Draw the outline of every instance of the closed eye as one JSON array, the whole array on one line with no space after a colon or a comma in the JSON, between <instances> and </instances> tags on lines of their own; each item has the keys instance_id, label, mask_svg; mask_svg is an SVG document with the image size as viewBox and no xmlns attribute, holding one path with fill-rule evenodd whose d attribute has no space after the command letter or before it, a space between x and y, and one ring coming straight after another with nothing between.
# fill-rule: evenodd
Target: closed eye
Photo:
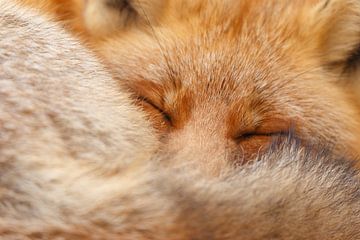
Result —
<instances>
[{"instance_id":1,"label":"closed eye","mask_svg":"<svg viewBox=\"0 0 360 240\"><path fill-rule=\"evenodd\" d=\"M235 138L238 141L248 140L255 137L274 137L283 136L287 136L290 134L286 131L279 131L277 132L271 132L267 133L259 132L246 132L239 135Z\"/></svg>"},{"instance_id":2,"label":"closed eye","mask_svg":"<svg viewBox=\"0 0 360 240\"><path fill-rule=\"evenodd\" d=\"M145 109L148 108L149 108L154 111L162 115L163 119L167 124L172 125L172 120L171 116L160 107L154 103L149 99L145 97L141 96L138 96L137 98L138 100Z\"/></svg>"},{"instance_id":3,"label":"closed eye","mask_svg":"<svg viewBox=\"0 0 360 240\"><path fill-rule=\"evenodd\" d=\"M255 131L244 132L233 139L237 145L239 150L239 154L240 158L233 159L237 165L242 165L247 162L254 160L260 154L266 151L271 145L275 141L285 139L289 134L285 131L273 131L273 130L269 132Z\"/></svg>"}]
</instances>

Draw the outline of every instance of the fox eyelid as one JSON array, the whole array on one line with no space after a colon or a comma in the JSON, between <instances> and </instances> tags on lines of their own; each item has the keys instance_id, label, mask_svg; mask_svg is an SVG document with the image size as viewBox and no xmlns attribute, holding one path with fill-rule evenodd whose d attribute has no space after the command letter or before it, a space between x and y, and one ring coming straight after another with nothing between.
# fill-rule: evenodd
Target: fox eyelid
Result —
<instances>
[{"instance_id":1,"label":"fox eyelid","mask_svg":"<svg viewBox=\"0 0 360 240\"><path fill-rule=\"evenodd\" d=\"M290 134L286 131L279 131L275 132L263 133L254 131L252 132L247 132L240 134L234 138L238 141L241 142L241 141L250 139L254 137L274 137L283 136L287 136Z\"/></svg>"},{"instance_id":2,"label":"fox eyelid","mask_svg":"<svg viewBox=\"0 0 360 240\"><path fill-rule=\"evenodd\" d=\"M141 96L139 96L137 97L138 101L144 102L149 105L157 111L162 114L162 115L166 122L168 122L171 126L173 121L171 116L160 107L154 103L149 99L147 97Z\"/></svg>"}]
</instances>

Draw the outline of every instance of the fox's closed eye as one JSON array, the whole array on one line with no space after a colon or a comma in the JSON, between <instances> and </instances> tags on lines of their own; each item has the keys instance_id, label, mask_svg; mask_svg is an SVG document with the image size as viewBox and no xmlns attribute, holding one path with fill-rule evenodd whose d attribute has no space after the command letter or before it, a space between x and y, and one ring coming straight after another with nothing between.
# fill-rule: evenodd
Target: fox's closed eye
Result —
<instances>
[{"instance_id":1,"label":"fox's closed eye","mask_svg":"<svg viewBox=\"0 0 360 240\"><path fill-rule=\"evenodd\" d=\"M150 117L150 120L154 121L156 123L155 125L162 129L165 127L168 127L172 125L172 120L171 116L167 112L163 110L163 108L152 101L148 98L143 96L139 96L137 99L139 104Z\"/></svg>"},{"instance_id":2,"label":"fox's closed eye","mask_svg":"<svg viewBox=\"0 0 360 240\"><path fill-rule=\"evenodd\" d=\"M265 150L267 147L274 139L279 138L286 136L289 134L283 131L276 131L274 132L265 133L261 132L250 132L244 133L239 136L235 139L236 143L243 147L245 151L252 152L257 152L261 149Z\"/></svg>"},{"instance_id":3,"label":"fox's closed eye","mask_svg":"<svg viewBox=\"0 0 360 240\"><path fill-rule=\"evenodd\" d=\"M248 161L255 159L259 154L265 151L270 147L272 142L278 139L286 139L287 136L289 136L289 131L282 128L276 129L267 129L269 130L260 129L252 131L245 131L235 136L234 139L239 149L238 158L239 159L235 159L236 164L237 162L241 165Z\"/></svg>"},{"instance_id":4,"label":"fox's closed eye","mask_svg":"<svg viewBox=\"0 0 360 240\"><path fill-rule=\"evenodd\" d=\"M289 135L288 131L284 131L278 130L280 131L266 132L255 132L257 131L251 132L246 132L238 135L235 139L240 142L244 140L248 140L252 138L260 137L264 138L269 137L269 138L276 137L286 136Z\"/></svg>"}]
</instances>

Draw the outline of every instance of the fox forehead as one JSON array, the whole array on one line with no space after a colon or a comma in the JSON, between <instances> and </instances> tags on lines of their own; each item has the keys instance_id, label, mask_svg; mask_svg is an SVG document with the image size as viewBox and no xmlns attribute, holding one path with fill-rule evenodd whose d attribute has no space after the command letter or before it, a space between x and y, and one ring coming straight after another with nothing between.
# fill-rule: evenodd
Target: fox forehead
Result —
<instances>
[{"instance_id":1,"label":"fox forehead","mask_svg":"<svg viewBox=\"0 0 360 240\"><path fill-rule=\"evenodd\" d=\"M257 45L250 41L248 42L229 41L220 35L213 36L216 46L211 45L210 35L184 39L170 37L159 42L158 39L146 40L146 37L127 41L125 36L120 41L108 42L107 46L122 45L115 51L119 52L124 51L132 54L126 54L126 58L117 59L115 54L110 60L117 77L123 82L128 82L132 84L137 81L144 83L148 82L153 83L148 90L156 92L169 100L175 98L183 92L193 93L193 100L198 103L209 100L208 98L220 100L227 104L245 98L271 98L275 101L278 96L283 102L287 102L287 93L294 95L304 96L304 92L296 92L296 88L306 90L307 78L303 78L303 74L317 73L322 70L316 67L304 68L297 66L293 58L262 45ZM141 39L141 44L136 43L137 39ZM319 86L323 79L318 79Z\"/></svg>"},{"instance_id":2,"label":"fox forehead","mask_svg":"<svg viewBox=\"0 0 360 240\"><path fill-rule=\"evenodd\" d=\"M177 31L178 28L168 28L163 27L153 27L151 33L137 32L124 33L119 37L114 37L107 41L104 50L111 55L109 64L116 72L115 76L125 82L132 84L137 81L144 83L148 82L155 83L147 89L160 96L168 102L173 102L181 96L183 91L191 95L193 103L197 105L206 102L210 99L217 99L214 104L221 103L227 104L246 100L255 102L267 99L264 103L270 99L275 104L277 100L283 104L283 109L287 103L290 109L297 109L292 104L291 98L305 97L304 91L296 91L296 89L307 90L305 79L297 80L304 73L319 72L315 65L310 68L303 69L295 62L294 56L275 45L266 43L247 33L244 37L238 36L234 39L218 30L216 25L205 32L192 26L193 31L186 34Z\"/></svg>"},{"instance_id":3,"label":"fox forehead","mask_svg":"<svg viewBox=\"0 0 360 240\"><path fill-rule=\"evenodd\" d=\"M293 42L302 37L290 35L297 31L294 25L288 33L284 31L289 23L285 21L285 26L279 26L279 21L266 11L260 12L260 6L266 9L267 3L262 1L242 1L244 6L239 7L240 11L231 10L228 5L219 1L211 1L203 6L202 1L195 1L192 5L186 1L178 1L182 2L181 6L191 6L195 9L193 15L191 9L187 12L189 16L184 20L184 16L177 16L173 13L166 17L159 23L154 25L147 31L125 31L107 40L100 52L107 52L109 63L119 70L116 76L122 79L135 79L152 81L162 84L167 81L179 79L183 87L193 87L196 82L198 87L215 90L223 87L239 90L238 86L242 85L243 91L237 91L236 96L248 96L252 88L271 89L272 82L275 84L295 76L285 76L284 74L300 72L292 71L295 66L299 66L299 62L306 61L307 71L311 71L320 65L319 61L299 56L297 47ZM270 7L274 8L275 2L271 1ZM228 11L228 18L223 15ZM261 2L257 8L256 2ZM307 52L303 48L300 52ZM182 14L187 11L178 11ZM196 3L200 4L196 9ZM172 22L169 18L175 18ZM228 3L235 1L224 1ZM241 21L237 20L241 16Z\"/></svg>"}]
</instances>

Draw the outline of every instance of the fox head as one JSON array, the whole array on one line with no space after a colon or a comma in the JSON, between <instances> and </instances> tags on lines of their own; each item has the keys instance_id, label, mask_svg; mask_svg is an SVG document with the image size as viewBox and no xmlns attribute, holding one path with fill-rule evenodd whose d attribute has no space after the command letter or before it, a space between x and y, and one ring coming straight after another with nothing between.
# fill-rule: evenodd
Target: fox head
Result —
<instances>
[{"instance_id":1,"label":"fox head","mask_svg":"<svg viewBox=\"0 0 360 240\"><path fill-rule=\"evenodd\" d=\"M208 0L91 0L84 3L84 21L90 35L91 42L97 52L108 64L115 77L132 92L134 97L147 113L160 135L168 152L175 153L180 162L183 158L192 159L209 174L219 174L225 167L244 163L266 149L273 137L280 137L293 131L296 136L308 144L327 144L340 154L360 155L360 116L344 83L349 79L347 71L354 66L360 44L360 2L356 0L289 0L285 1L267 0Z\"/></svg>"}]
</instances>

